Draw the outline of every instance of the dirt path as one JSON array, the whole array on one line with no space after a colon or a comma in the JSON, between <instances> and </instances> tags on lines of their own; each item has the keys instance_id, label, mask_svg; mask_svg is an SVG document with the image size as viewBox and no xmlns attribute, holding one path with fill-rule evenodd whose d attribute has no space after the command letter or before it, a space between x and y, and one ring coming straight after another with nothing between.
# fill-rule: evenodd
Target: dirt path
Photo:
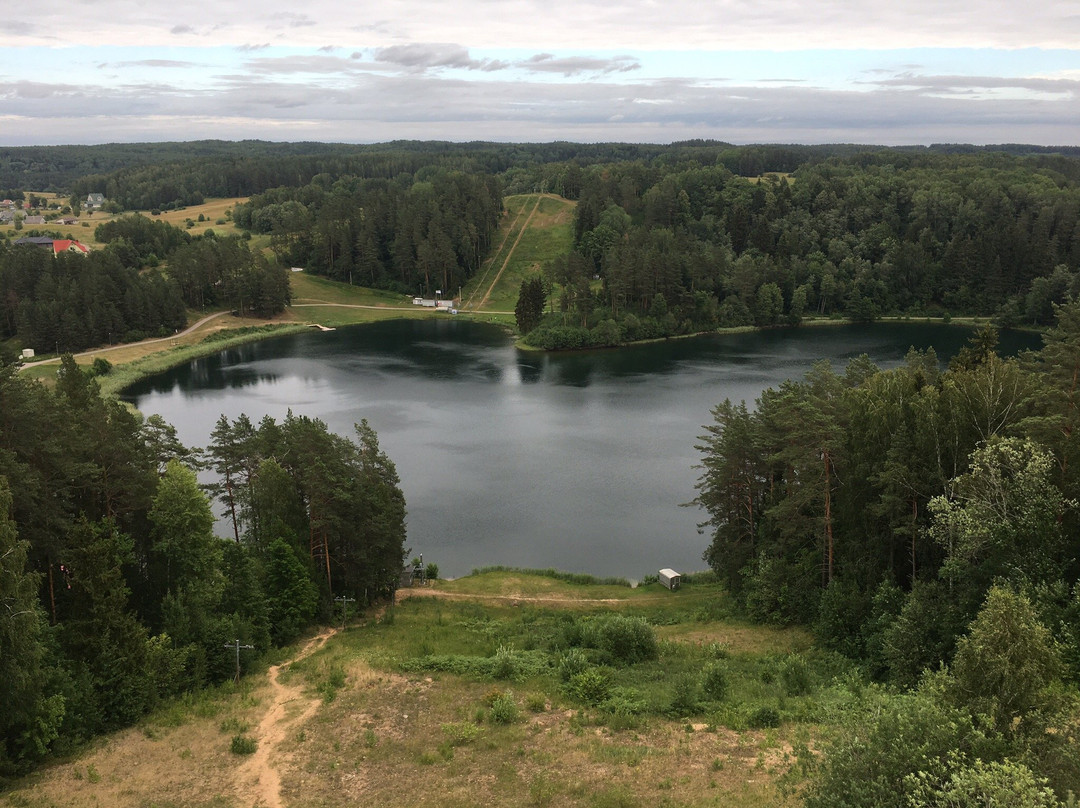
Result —
<instances>
[{"instance_id":1,"label":"dirt path","mask_svg":"<svg viewBox=\"0 0 1080 808\"><path fill-rule=\"evenodd\" d=\"M240 796L240 804L254 808L283 808L280 773L271 757L278 746L287 738L289 730L304 723L314 714L320 703L320 699L304 697L302 685L284 685L279 680L279 673L291 663L271 666L268 673L271 690L271 704L254 734L258 743L256 751L237 771L237 789ZM291 662L299 661L322 647L338 629L328 629L308 642Z\"/></svg>"},{"instance_id":2,"label":"dirt path","mask_svg":"<svg viewBox=\"0 0 1080 808\"><path fill-rule=\"evenodd\" d=\"M498 255L500 255L510 235L514 230L524 211L527 206L527 202L525 202L515 215L513 220L507 228L497 248L486 262L487 267L469 297L468 301L462 300L460 306L462 310L471 309L474 300L477 293L482 287Z\"/></svg>"},{"instance_id":3,"label":"dirt path","mask_svg":"<svg viewBox=\"0 0 1080 808\"><path fill-rule=\"evenodd\" d=\"M149 339L134 343L126 343L97 348L74 354L75 357L95 356L116 350L121 350L141 346L174 341L193 332L209 321L229 313L228 311L218 311L203 317L187 328L171 336ZM60 357L49 359L36 361L22 364L19 369L27 369L41 365L60 362Z\"/></svg>"}]
</instances>

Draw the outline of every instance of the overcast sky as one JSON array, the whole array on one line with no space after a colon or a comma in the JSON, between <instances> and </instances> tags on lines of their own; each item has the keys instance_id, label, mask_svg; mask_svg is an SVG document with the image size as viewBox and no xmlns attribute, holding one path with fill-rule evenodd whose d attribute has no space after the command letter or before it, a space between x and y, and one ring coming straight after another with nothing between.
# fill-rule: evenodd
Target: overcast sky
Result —
<instances>
[{"instance_id":1,"label":"overcast sky","mask_svg":"<svg viewBox=\"0 0 1080 808\"><path fill-rule=\"evenodd\" d=\"M205 138L371 142L402 138L455 140L667 142L701 136L737 143L765 142L906 144L948 142L1080 145L1080 4L1075 0L911 0L889 4L860 0L394 0L345 3L335 0L239 2L232 0L70 0L66 3L15 4L0 23L0 146Z\"/></svg>"}]
</instances>

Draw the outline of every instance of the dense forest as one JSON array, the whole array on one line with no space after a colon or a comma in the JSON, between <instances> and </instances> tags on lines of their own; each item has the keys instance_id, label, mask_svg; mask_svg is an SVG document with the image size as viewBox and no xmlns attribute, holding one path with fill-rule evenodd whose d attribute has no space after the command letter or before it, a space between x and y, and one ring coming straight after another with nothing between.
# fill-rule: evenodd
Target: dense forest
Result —
<instances>
[{"instance_id":1,"label":"dense forest","mask_svg":"<svg viewBox=\"0 0 1080 808\"><path fill-rule=\"evenodd\" d=\"M221 419L204 455L179 443L172 427L155 417L143 419L118 402L100 397L95 382L66 355L55 390L20 377L12 365L0 365L0 704L0 774L25 769L49 753L66 751L97 733L129 724L166 698L232 677L235 662L222 643L235 639L253 648L247 659L290 641L314 619L331 614L333 595L348 595L363 604L393 591L404 559L405 506L394 465L380 448L374 431L362 421L351 439L331 434L320 420L290 414L283 422ZM222 483L215 491L229 520L231 539L215 537L212 506L195 477L205 464L216 470Z\"/></svg>"},{"instance_id":2,"label":"dense forest","mask_svg":"<svg viewBox=\"0 0 1080 808\"><path fill-rule=\"evenodd\" d=\"M882 315L993 314L1001 326L1046 325L1052 321L1052 307L1080 290L1080 163L1064 158L1015 158L1004 155L918 155L887 151L829 159L800 167L790 175L772 174L751 181L718 164L635 162L593 166L579 172L574 251L551 263L545 274L558 308L526 340L543 348L587 347L736 326L797 324L810 315L871 321Z\"/></svg>"},{"instance_id":3,"label":"dense forest","mask_svg":"<svg viewBox=\"0 0 1080 808\"><path fill-rule=\"evenodd\" d=\"M338 281L391 289L408 294L434 294L435 290L456 290L478 270L491 245L502 211L502 196L498 181L491 175L432 169L392 179L361 179L350 174L335 181L328 175L320 175L303 187L279 188L252 197L249 202L236 206L232 216L237 226L270 235L272 249L282 264L300 266Z\"/></svg>"},{"instance_id":4,"label":"dense forest","mask_svg":"<svg viewBox=\"0 0 1080 808\"><path fill-rule=\"evenodd\" d=\"M880 371L865 359L855 360L840 374L824 363L799 380L765 392L753 407L727 401L716 407L702 442L703 468L697 501L707 512L713 539L704 557L755 620L812 625L821 644L861 662L870 677L912 693L910 699L892 703L874 719L877 746L844 746L828 759L823 784L810 805L906 805L919 783L899 780L920 771L939 779L977 761L1015 761L1051 783L1061 798L1080 783L1080 759L1075 738L1077 692L1061 683L1080 683L1080 575L1077 375L1080 371L1080 302L1057 307L1058 320L1040 352L1009 360L996 355L994 329L986 328L942 372L934 352L912 352L897 370ZM896 782L843 783L855 766L883 773L891 765ZM929 747L900 743L896 721L907 721L907 733L928 733Z\"/></svg>"}]
</instances>

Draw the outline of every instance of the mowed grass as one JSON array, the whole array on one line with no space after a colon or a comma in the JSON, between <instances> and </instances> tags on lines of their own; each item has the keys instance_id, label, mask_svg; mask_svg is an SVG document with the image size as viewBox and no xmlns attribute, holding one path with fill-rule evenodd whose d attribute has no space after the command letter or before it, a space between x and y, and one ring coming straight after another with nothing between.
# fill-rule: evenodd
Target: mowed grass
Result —
<instances>
[{"instance_id":1,"label":"mowed grass","mask_svg":"<svg viewBox=\"0 0 1080 808\"><path fill-rule=\"evenodd\" d=\"M279 680L288 686L301 685L318 707L306 724L293 726L269 759L280 777L283 805L315 807L362 803L413 806L720 806L796 805L802 768L821 733L820 717L833 714L845 691L836 683L842 666L810 649L804 634L763 631L760 641L725 645L724 638L759 630L729 619L729 598L718 584L688 585L674 594L654 585L638 587L580 584L513 570L484 573L437 585L435 596L405 598L389 608L371 610L308 657L288 665ZM264 673L253 673L240 684L176 702L131 730L109 737L90 750L14 784L0 798L0 804L15 806L248 806L254 800L237 775L244 761L228 751L232 735L254 736L273 699ZM579 632L616 615L644 616L659 637L659 657L631 664L595 659L588 664L608 681L622 712L582 700L559 674L557 663ZM697 693L690 711L672 707L706 667L725 664L730 690L720 701ZM752 728L748 718L765 706L782 718L778 726ZM795 661L803 667L804 685L793 690L784 673ZM558 596L558 600L513 602L502 597L507 592L535 598ZM457 660L463 671L451 674L432 660Z\"/></svg>"},{"instance_id":2,"label":"mowed grass","mask_svg":"<svg viewBox=\"0 0 1080 808\"><path fill-rule=\"evenodd\" d=\"M503 248L484 264L481 270L466 288L463 298L476 306L490 292L487 301L479 311L512 311L516 305L521 281L540 272L546 262L569 251L573 240L573 214L575 203L553 195L526 194L508 197L505 201L506 211L495 245L503 244ZM501 269L502 275L494 282Z\"/></svg>"}]
</instances>

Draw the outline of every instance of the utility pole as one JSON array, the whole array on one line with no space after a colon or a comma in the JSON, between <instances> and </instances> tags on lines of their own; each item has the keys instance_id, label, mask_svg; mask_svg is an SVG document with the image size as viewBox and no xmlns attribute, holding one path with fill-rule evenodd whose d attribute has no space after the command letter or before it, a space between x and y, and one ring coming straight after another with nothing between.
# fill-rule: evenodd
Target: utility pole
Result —
<instances>
[{"instance_id":1,"label":"utility pole","mask_svg":"<svg viewBox=\"0 0 1080 808\"><path fill-rule=\"evenodd\" d=\"M342 609L342 631L345 627L346 619L347 603L352 602L356 602L354 598L342 596L334 597L335 602L340 602Z\"/></svg>"},{"instance_id":2,"label":"utility pole","mask_svg":"<svg viewBox=\"0 0 1080 808\"><path fill-rule=\"evenodd\" d=\"M235 649L236 670L235 675L235 682L238 684L240 680L240 649L252 649L255 647L251 645L241 645L239 639L237 639L232 643L224 644L224 648L229 649Z\"/></svg>"}]
</instances>

